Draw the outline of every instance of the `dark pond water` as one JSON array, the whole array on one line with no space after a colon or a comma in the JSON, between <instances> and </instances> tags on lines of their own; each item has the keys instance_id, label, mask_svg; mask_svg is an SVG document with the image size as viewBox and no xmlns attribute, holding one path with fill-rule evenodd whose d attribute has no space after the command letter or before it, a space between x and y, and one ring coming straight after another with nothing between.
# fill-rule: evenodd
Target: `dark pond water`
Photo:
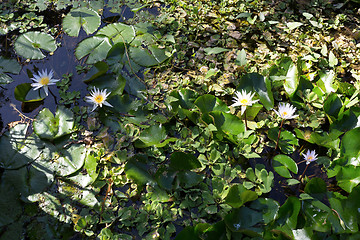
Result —
<instances>
[{"instance_id":1,"label":"dark pond water","mask_svg":"<svg viewBox=\"0 0 360 240\"><path fill-rule=\"evenodd\" d=\"M6 127L9 123L19 121L21 120L18 110L27 117L34 118L40 110L45 107L50 109L54 113L57 105L54 97L50 94L45 99L42 105L39 106L31 112L26 111L22 111L22 103L14 98L14 91L17 85L24 83L33 83L28 74L28 71L33 74L37 74L37 70L41 71L45 69L54 71L54 79L61 79L63 74L73 74L71 81L71 85L68 91L80 91L81 97L79 101L79 105L88 106L82 99L88 94L87 85L82 81L90 77L85 74L77 74L76 67L78 65L85 66L86 59L77 60L74 54L77 44L82 40L90 36L88 35L81 29L78 37L70 37L66 34L62 33L56 37L56 42L61 44L54 53L53 55L47 54L46 58L39 60L31 60L28 64L25 60L20 58L23 63L20 74L17 75L9 74L15 81L0 88L0 131ZM107 22L120 21L123 19L133 18L134 14L128 7L124 6L120 13L111 13L109 8L105 8L102 17ZM60 99L56 85L50 85L49 88L59 101L59 97ZM153 14L157 14L157 9L144 9ZM100 28L105 25L103 20ZM5 48L4 43L0 48ZM0 53L5 51L2 49ZM15 106L17 110L13 110ZM55 25L59 23L52 23Z\"/></svg>"}]
</instances>

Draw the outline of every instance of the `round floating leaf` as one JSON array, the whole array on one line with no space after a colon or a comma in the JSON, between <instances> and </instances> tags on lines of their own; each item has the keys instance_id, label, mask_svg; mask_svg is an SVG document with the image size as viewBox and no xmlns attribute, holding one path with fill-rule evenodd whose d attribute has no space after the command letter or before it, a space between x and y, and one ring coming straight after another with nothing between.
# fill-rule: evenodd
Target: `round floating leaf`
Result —
<instances>
[{"instance_id":1,"label":"round floating leaf","mask_svg":"<svg viewBox=\"0 0 360 240\"><path fill-rule=\"evenodd\" d=\"M30 137L26 138L26 133L28 128L28 124L18 124L3 135L0 139L0 146L1 150L0 161L0 166L6 169L16 169L21 167L25 165L39 157L40 153L41 153L39 149L43 146L38 144Z\"/></svg>"},{"instance_id":2,"label":"round floating leaf","mask_svg":"<svg viewBox=\"0 0 360 240\"><path fill-rule=\"evenodd\" d=\"M202 166L201 164L198 160L194 155L195 154L180 152L174 152L170 157L170 167L177 171L180 170L189 170L199 168Z\"/></svg>"},{"instance_id":3,"label":"round floating leaf","mask_svg":"<svg viewBox=\"0 0 360 240\"><path fill-rule=\"evenodd\" d=\"M81 27L83 27L83 29L87 34L91 34L95 32L98 28L100 26L101 20L101 19L97 12L91 9L85 8L76 8L78 9L73 9L67 14L63 20L63 28L66 33L70 36L77 37L79 33Z\"/></svg>"},{"instance_id":4,"label":"round floating leaf","mask_svg":"<svg viewBox=\"0 0 360 240\"><path fill-rule=\"evenodd\" d=\"M289 170L296 174L297 174L298 170L298 169L297 165L293 159L285 155L280 155L282 154L275 156L273 160L273 166L275 171L281 176L286 178L290 178L292 177L289 171Z\"/></svg>"},{"instance_id":5,"label":"round floating leaf","mask_svg":"<svg viewBox=\"0 0 360 240\"><path fill-rule=\"evenodd\" d=\"M359 158L360 156L360 127L356 128L355 128L345 133L342 139L341 144L341 156L343 156L349 159L354 158Z\"/></svg>"},{"instance_id":6,"label":"round floating leaf","mask_svg":"<svg viewBox=\"0 0 360 240\"><path fill-rule=\"evenodd\" d=\"M136 142L136 146L140 148L145 147L154 146L159 147L163 147L171 141L175 141L177 139L175 138L170 138L166 139L166 137L167 137L165 128L160 125L154 125L150 127L141 132L139 138L141 142Z\"/></svg>"},{"instance_id":7,"label":"round floating leaf","mask_svg":"<svg viewBox=\"0 0 360 240\"><path fill-rule=\"evenodd\" d=\"M238 208L240 207L247 202L253 201L257 199L258 197L257 193L256 193L253 191L247 190L243 185L239 184L234 184L230 189L225 199L225 202L234 208Z\"/></svg>"},{"instance_id":8,"label":"round floating leaf","mask_svg":"<svg viewBox=\"0 0 360 240\"><path fill-rule=\"evenodd\" d=\"M57 153L61 156L56 160L55 170L57 174L61 176L67 176L79 170L84 164L85 159L87 155L87 151L85 147L82 145L77 144L73 144L67 149L63 149Z\"/></svg>"},{"instance_id":9,"label":"round floating leaf","mask_svg":"<svg viewBox=\"0 0 360 240\"><path fill-rule=\"evenodd\" d=\"M104 35L111 39L114 44L121 42L129 43L130 42L135 38L136 34L136 30L134 26L127 25L122 23L114 23L106 26L99 30L96 35Z\"/></svg>"},{"instance_id":10,"label":"round floating leaf","mask_svg":"<svg viewBox=\"0 0 360 240\"><path fill-rule=\"evenodd\" d=\"M263 217L261 213L246 207L240 207L242 208L235 209L229 214L225 217L225 221L226 225L230 228L231 231L235 232L239 231L243 229L248 229L259 223L263 222Z\"/></svg>"},{"instance_id":11,"label":"round floating leaf","mask_svg":"<svg viewBox=\"0 0 360 240\"><path fill-rule=\"evenodd\" d=\"M75 52L76 58L80 60L82 58L88 55L88 58L86 62L88 64L93 64L97 62L105 59L108 53L112 46L111 45L108 37L104 36L96 36L98 35L85 39L79 43L75 50Z\"/></svg>"},{"instance_id":12,"label":"round floating leaf","mask_svg":"<svg viewBox=\"0 0 360 240\"><path fill-rule=\"evenodd\" d=\"M74 123L73 115L72 111L68 109L63 106L59 106L56 111L55 116L54 116L49 109L45 108L39 112L35 119L33 123L34 132L41 138L47 139L51 140L65 135L71 133Z\"/></svg>"},{"instance_id":13,"label":"round floating leaf","mask_svg":"<svg viewBox=\"0 0 360 240\"><path fill-rule=\"evenodd\" d=\"M5 73L18 74L20 73L21 67L19 63L14 59L7 59L1 56L0 57L0 84L7 84L13 82L13 79Z\"/></svg>"},{"instance_id":14,"label":"round floating leaf","mask_svg":"<svg viewBox=\"0 0 360 240\"><path fill-rule=\"evenodd\" d=\"M16 39L14 46L16 53L25 58L30 59L41 59L45 58L45 56L41 50L41 49L46 51L53 52L57 49L56 43L54 38L50 35L45 33L34 31L36 32L28 32L21 35Z\"/></svg>"},{"instance_id":15,"label":"round floating leaf","mask_svg":"<svg viewBox=\"0 0 360 240\"><path fill-rule=\"evenodd\" d=\"M276 219L278 212L280 206L278 202L272 199L268 198L258 198L258 199L251 203L251 208L254 209L258 210L262 212L263 220L264 218L264 223L267 224L272 221Z\"/></svg>"},{"instance_id":16,"label":"round floating leaf","mask_svg":"<svg viewBox=\"0 0 360 240\"><path fill-rule=\"evenodd\" d=\"M168 59L168 57L166 54L166 49L161 49L155 46L150 46L146 49L147 48L135 47L130 47L130 56L134 61L135 62L141 66L148 67L158 65Z\"/></svg>"},{"instance_id":17,"label":"round floating leaf","mask_svg":"<svg viewBox=\"0 0 360 240\"><path fill-rule=\"evenodd\" d=\"M42 89L36 90L34 91L32 88L31 83L24 83L16 86L14 93L15 99L24 103L31 102L36 102L43 101L46 96L44 91L40 90Z\"/></svg>"},{"instance_id":18,"label":"round floating leaf","mask_svg":"<svg viewBox=\"0 0 360 240\"><path fill-rule=\"evenodd\" d=\"M261 75L257 73L248 73L242 77L238 86L236 90L239 91L246 89L256 92L258 94L260 101L264 106L268 111L274 107L274 103L273 94L271 88L271 83L270 79L266 78L265 78Z\"/></svg>"},{"instance_id":19,"label":"round floating leaf","mask_svg":"<svg viewBox=\"0 0 360 240\"><path fill-rule=\"evenodd\" d=\"M125 172L127 177L134 180L136 184L140 185L144 185L148 183L152 185L154 184L154 180L152 176L150 175L148 171L149 167L146 163L146 158L141 156L135 156L129 160L125 166Z\"/></svg>"},{"instance_id":20,"label":"round floating leaf","mask_svg":"<svg viewBox=\"0 0 360 240\"><path fill-rule=\"evenodd\" d=\"M48 139L53 139L57 133L58 131L58 125L59 125L58 121L54 116L50 110L46 108L44 108L44 109L40 111L38 115L36 117L34 122L33 123L34 132L41 138Z\"/></svg>"},{"instance_id":21,"label":"round floating leaf","mask_svg":"<svg viewBox=\"0 0 360 240\"><path fill-rule=\"evenodd\" d=\"M217 129L222 131L233 135L237 135L245 131L245 126L241 119L240 119L236 116L232 114L218 111L214 111L209 114L213 117L215 125Z\"/></svg>"},{"instance_id":22,"label":"round floating leaf","mask_svg":"<svg viewBox=\"0 0 360 240\"><path fill-rule=\"evenodd\" d=\"M327 188L326 184L324 180L320 178L315 178L317 177L313 178L306 184L304 191L309 194L313 196L319 195L322 196L327 192ZM316 197L319 199L320 199L320 197Z\"/></svg>"},{"instance_id":23,"label":"round floating leaf","mask_svg":"<svg viewBox=\"0 0 360 240\"><path fill-rule=\"evenodd\" d=\"M278 220L281 225L286 224L292 229L296 229L299 214L301 206L300 200L296 197L290 196L282 206L280 207L278 212L279 216Z\"/></svg>"},{"instance_id":24,"label":"round floating leaf","mask_svg":"<svg viewBox=\"0 0 360 240\"><path fill-rule=\"evenodd\" d=\"M359 170L360 168L350 165L352 166L348 166L342 167L336 176L337 182L338 180L338 185L343 189L348 192L351 192L353 188L357 186L360 182Z\"/></svg>"}]
</instances>

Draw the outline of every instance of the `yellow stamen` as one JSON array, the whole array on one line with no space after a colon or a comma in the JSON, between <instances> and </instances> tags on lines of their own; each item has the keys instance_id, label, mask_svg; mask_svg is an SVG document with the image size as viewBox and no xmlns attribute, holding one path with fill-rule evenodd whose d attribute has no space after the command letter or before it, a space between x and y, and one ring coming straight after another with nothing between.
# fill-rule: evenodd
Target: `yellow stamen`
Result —
<instances>
[{"instance_id":1,"label":"yellow stamen","mask_svg":"<svg viewBox=\"0 0 360 240\"><path fill-rule=\"evenodd\" d=\"M243 99L239 102L243 105L247 105L248 104L248 100L247 99Z\"/></svg>"},{"instance_id":2,"label":"yellow stamen","mask_svg":"<svg viewBox=\"0 0 360 240\"><path fill-rule=\"evenodd\" d=\"M98 95L93 99L98 103L102 103L104 101L104 97L102 95Z\"/></svg>"},{"instance_id":3,"label":"yellow stamen","mask_svg":"<svg viewBox=\"0 0 360 240\"><path fill-rule=\"evenodd\" d=\"M283 112L283 116L286 116L287 114L287 112Z\"/></svg>"},{"instance_id":4,"label":"yellow stamen","mask_svg":"<svg viewBox=\"0 0 360 240\"><path fill-rule=\"evenodd\" d=\"M48 85L49 81L50 81L49 78L50 77L42 77L39 82L41 85Z\"/></svg>"}]
</instances>

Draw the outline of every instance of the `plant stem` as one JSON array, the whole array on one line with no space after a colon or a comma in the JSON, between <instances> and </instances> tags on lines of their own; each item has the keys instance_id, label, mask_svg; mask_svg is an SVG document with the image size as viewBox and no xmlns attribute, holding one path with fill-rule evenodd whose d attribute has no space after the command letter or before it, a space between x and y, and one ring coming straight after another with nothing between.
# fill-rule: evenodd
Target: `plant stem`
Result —
<instances>
[{"instance_id":1,"label":"plant stem","mask_svg":"<svg viewBox=\"0 0 360 240\"><path fill-rule=\"evenodd\" d=\"M275 151L278 147L280 137L281 133L281 129L283 125L284 121L284 118L281 122L279 129L279 131L276 144L275 149Z\"/></svg>"},{"instance_id":2,"label":"plant stem","mask_svg":"<svg viewBox=\"0 0 360 240\"><path fill-rule=\"evenodd\" d=\"M245 125L245 131L247 131L247 122L246 113L246 109L244 113Z\"/></svg>"},{"instance_id":3,"label":"plant stem","mask_svg":"<svg viewBox=\"0 0 360 240\"><path fill-rule=\"evenodd\" d=\"M303 177L309 165L307 163L306 167L299 180L300 180L300 182Z\"/></svg>"}]
</instances>

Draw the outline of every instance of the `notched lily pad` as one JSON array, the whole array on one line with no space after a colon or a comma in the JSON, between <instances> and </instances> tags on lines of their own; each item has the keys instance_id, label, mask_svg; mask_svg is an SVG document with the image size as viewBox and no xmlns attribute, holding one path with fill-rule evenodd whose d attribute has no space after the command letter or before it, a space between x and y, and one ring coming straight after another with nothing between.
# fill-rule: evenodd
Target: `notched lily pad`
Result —
<instances>
[{"instance_id":1,"label":"notched lily pad","mask_svg":"<svg viewBox=\"0 0 360 240\"><path fill-rule=\"evenodd\" d=\"M81 26L87 34L91 34L93 33L97 30L100 25L101 21L101 19L97 12L91 9L85 8L76 8L78 9L73 9L67 14L63 20L63 27L65 32L70 36L77 37L79 33Z\"/></svg>"},{"instance_id":2,"label":"notched lily pad","mask_svg":"<svg viewBox=\"0 0 360 240\"><path fill-rule=\"evenodd\" d=\"M30 59L41 59L45 58L45 55L42 50L48 51L50 52L54 52L57 48L55 40L51 35L44 33L35 31L33 32L28 32L21 35L16 39L14 46L16 53L25 58Z\"/></svg>"}]
</instances>

